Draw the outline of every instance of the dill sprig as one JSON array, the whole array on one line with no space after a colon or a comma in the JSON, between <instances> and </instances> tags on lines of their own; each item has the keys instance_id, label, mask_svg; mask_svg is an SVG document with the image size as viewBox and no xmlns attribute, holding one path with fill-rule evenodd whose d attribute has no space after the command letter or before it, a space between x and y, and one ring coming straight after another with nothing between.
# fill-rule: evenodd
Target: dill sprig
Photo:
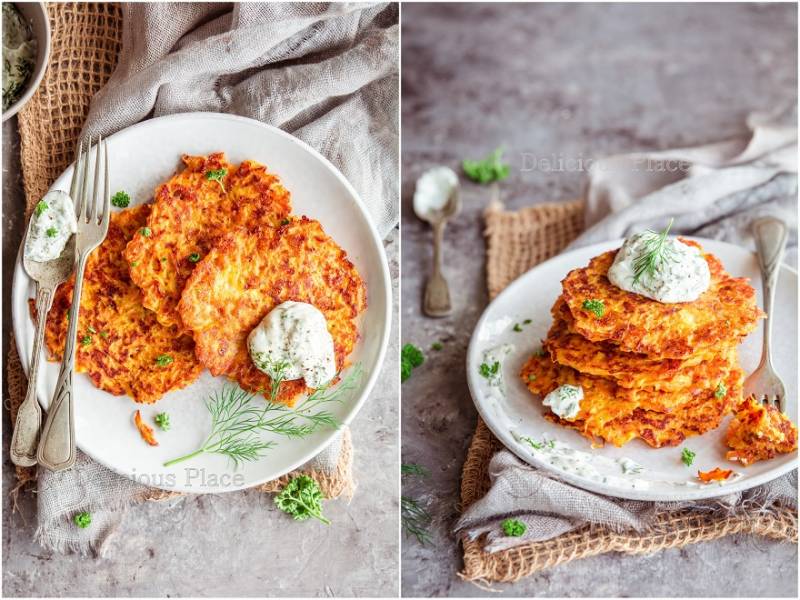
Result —
<instances>
[{"instance_id":1,"label":"dill sprig","mask_svg":"<svg viewBox=\"0 0 800 600\"><path fill-rule=\"evenodd\" d=\"M401 464L401 475L413 475L425 477L429 476L430 473L427 468L415 463L411 463L407 464Z\"/></svg>"},{"instance_id":2,"label":"dill sprig","mask_svg":"<svg viewBox=\"0 0 800 600\"><path fill-rule=\"evenodd\" d=\"M331 382L315 390L294 409L276 402L285 367L272 372L276 374L272 379L270 397L264 405L252 402L256 394L249 393L236 386L228 386L210 396L205 403L211 417L211 430L203 444L193 452L166 462L163 466L170 466L204 454L220 454L228 457L237 469L243 462L254 461L262 457L264 452L274 447L276 442L263 440L259 434L270 433L291 438L303 438L323 428L337 429L340 424L329 410L321 408L328 404L343 401L346 394L356 388L361 378L362 372L360 364L356 364L339 384L334 387L335 377Z\"/></svg>"},{"instance_id":3,"label":"dill sprig","mask_svg":"<svg viewBox=\"0 0 800 600\"><path fill-rule=\"evenodd\" d=\"M432 520L431 516L425 508L421 506L417 500L406 496L401 496L401 521L407 537L414 536L421 544L425 544L431 540L428 528Z\"/></svg>"},{"instance_id":4,"label":"dill sprig","mask_svg":"<svg viewBox=\"0 0 800 600\"><path fill-rule=\"evenodd\" d=\"M670 246L666 245L667 236L675 219L671 219L665 230L659 233L652 230L648 230L642 235L643 251L634 261L633 266L633 283L635 286L645 274L652 278L658 268L669 256L671 250Z\"/></svg>"}]
</instances>

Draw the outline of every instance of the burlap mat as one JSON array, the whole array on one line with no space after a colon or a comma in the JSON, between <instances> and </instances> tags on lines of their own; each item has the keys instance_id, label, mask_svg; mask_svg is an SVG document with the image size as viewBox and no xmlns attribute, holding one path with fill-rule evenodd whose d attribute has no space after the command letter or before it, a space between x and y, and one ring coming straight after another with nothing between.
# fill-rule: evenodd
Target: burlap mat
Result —
<instances>
[{"instance_id":1,"label":"burlap mat","mask_svg":"<svg viewBox=\"0 0 800 600\"><path fill-rule=\"evenodd\" d=\"M629 554L644 554L719 538L736 533L755 534L775 539L797 542L797 513L788 509L781 508L769 514L720 516L683 511L660 516L651 529L645 532L616 532L601 526L589 526L546 541L525 544L508 550L493 553L483 552L483 538L471 541L465 535L461 538L464 554L464 570L459 575L468 581L513 582L540 570L574 560L614 551ZM506 211L499 205L493 205L486 211L487 265L487 281L490 297L494 297L508 284L535 265L559 253L581 232L583 225L583 201L539 205L514 212ZM484 496L489 488L488 465L493 455L503 447L480 418L462 471L461 504L463 509Z\"/></svg>"},{"instance_id":2,"label":"burlap mat","mask_svg":"<svg viewBox=\"0 0 800 600\"><path fill-rule=\"evenodd\" d=\"M32 208L54 181L74 159L75 147L93 96L105 83L114 71L121 46L122 28L122 13L118 3L48 3L52 32L50 64L38 90L18 116L21 147L21 162L26 200L26 222ZM333 473L299 470L257 488L268 493L280 490L289 479L299 474L309 475L317 481L325 497L352 496L355 485L352 474L352 441L349 431L344 429L338 465ZM7 376L11 422L15 421L17 409L26 395L27 383L12 334L7 367ZM17 468L18 490L36 481L36 468ZM154 489L144 500L158 500L175 495Z\"/></svg>"}]
</instances>

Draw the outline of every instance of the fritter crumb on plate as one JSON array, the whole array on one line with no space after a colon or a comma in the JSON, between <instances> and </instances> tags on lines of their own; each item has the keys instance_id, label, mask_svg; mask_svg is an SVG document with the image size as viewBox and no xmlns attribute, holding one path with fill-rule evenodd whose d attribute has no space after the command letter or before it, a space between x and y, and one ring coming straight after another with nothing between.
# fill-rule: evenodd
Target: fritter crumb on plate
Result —
<instances>
[{"instance_id":1,"label":"fritter crumb on plate","mask_svg":"<svg viewBox=\"0 0 800 600\"><path fill-rule=\"evenodd\" d=\"M726 433L725 444L732 449L725 455L729 460L736 461L746 466L758 461L774 458L780 453L790 453L797 449L797 429L787 416L774 406L762 404L749 396L735 410L733 418Z\"/></svg>"}]
</instances>

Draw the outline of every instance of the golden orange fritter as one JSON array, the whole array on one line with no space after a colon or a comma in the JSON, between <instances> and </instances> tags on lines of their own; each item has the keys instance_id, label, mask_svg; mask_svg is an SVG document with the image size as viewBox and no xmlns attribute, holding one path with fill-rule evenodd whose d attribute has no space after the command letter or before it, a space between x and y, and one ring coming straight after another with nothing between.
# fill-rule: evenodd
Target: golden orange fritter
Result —
<instances>
[{"instance_id":1,"label":"golden orange fritter","mask_svg":"<svg viewBox=\"0 0 800 600\"><path fill-rule=\"evenodd\" d=\"M547 418L578 431L595 443L602 439L618 447L638 437L653 447L678 445L688 436L701 434L717 427L722 419L741 398L742 372L734 362L730 364L721 381L707 388L688 388L679 392L670 392L625 388L617 385L611 380L584 374L553 362L549 356L532 356L523 367L520 376L531 392L543 396L565 383L582 387L584 395L579 412L574 420L563 419L548 410Z\"/></svg>"},{"instance_id":2,"label":"golden orange fritter","mask_svg":"<svg viewBox=\"0 0 800 600\"><path fill-rule=\"evenodd\" d=\"M737 461L746 466L760 460L771 459L781 453L789 453L796 450L798 436L796 427L785 414L775 407L758 402L750 396L735 409L734 416L726 433L726 445L732 449L725 455L729 460Z\"/></svg>"},{"instance_id":3,"label":"golden orange fritter","mask_svg":"<svg viewBox=\"0 0 800 600\"><path fill-rule=\"evenodd\" d=\"M718 259L709 253L703 254L710 268L711 282L709 289L693 302L666 304L620 289L609 282L607 274L617 251L609 251L591 260L589 266L571 271L562 282L564 299L573 318L570 325L576 333L593 342L608 341L617 345L624 351L644 354L660 358L687 358L703 349L714 348L737 341L752 331L763 314L755 303L755 291L744 278L735 278L726 273ZM605 312L600 316L582 307L586 300L602 300ZM703 249L696 242L680 239L683 243Z\"/></svg>"},{"instance_id":4,"label":"golden orange fritter","mask_svg":"<svg viewBox=\"0 0 800 600\"><path fill-rule=\"evenodd\" d=\"M732 342L714 349L708 349L683 359L658 359L647 355L621 351L619 347L609 342L592 342L577 334L570 332L567 322L571 317L563 299L559 298L553 309L555 319L543 345L555 362L575 369L580 372L610 379L624 388L643 388L664 391L680 391L689 388L713 387L729 372L732 361L736 360L736 345Z\"/></svg>"},{"instance_id":5,"label":"golden orange fritter","mask_svg":"<svg viewBox=\"0 0 800 600\"><path fill-rule=\"evenodd\" d=\"M278 225L290 214L290 196L276 175L269 173L264 166L252 161L245 161L237 167L228 162L222 153L207 156L184 156L185 169L157 188L145 235L135 236L124 253L130 265L131 280L142 289L144 306L156 312L159 323L183 328L177 309L182 291L196 265L228 231L244 226L253 227Z\"/></svg>"},{"instance_id":6,"label":"golden orange fritter","mask_svg":"<svg viewBox=\"0 0 800 600\"><path fill-rule=\"evenodd\" d=\"M247 349L247 337L269 311L284 301L309 302L323 313L333 339L338 370L342 368L358 337L355 319L366 307L366 294L364 282L342 248L326 235L318 222L302 216L276 228L266 227L256 230L241 229L231 232L220 241L197 266L188 281L178 306L181 319L195 337L197 358L215 375L225 374L246 390L257 392L270 389L270 379L253 365ZM299 394L307 390L302 379L283 383L278 400L291 405Z\"/></svg>"},{"instance_id":7,"label":"golden orange fritter","mask_svg":"<svg viewBox=\"0 0 800 600\"><path fill-rule=\"evenodd\" d=\"M195 359L193 338L159 324L154 313L144 308L140 289L131 282L124 253L125 247L132 237L140 235L151 207L144 205L112 214L107 238L88 258L82 292L76 351L76 370L88 374L95 386L115 395L127 394L138 403L153 403L171 390L186 386L199 376L203 366ZM45 341L50 360L59 361L63 353L75 277L58 288L46 324Z\"/></svg>"}]
</instances>

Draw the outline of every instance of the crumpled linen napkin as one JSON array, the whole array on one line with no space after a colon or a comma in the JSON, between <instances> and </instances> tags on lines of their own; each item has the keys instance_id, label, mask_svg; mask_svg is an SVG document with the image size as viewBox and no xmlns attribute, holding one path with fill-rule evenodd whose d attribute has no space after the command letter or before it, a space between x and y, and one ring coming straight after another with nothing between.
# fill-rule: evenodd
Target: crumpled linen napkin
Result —
<instances>
[{"instance_id":1,"label":"crumpled linen napkin","mask_svg":"<svg viewBox=\"0 0 800 600\"><path fill-rule=\"evenodd\" d=\"M188 111L228 112L253 118L291 132L330 159L357 189L382 235L386 235L397 222L398 72L398 30L396 6L386 4L222 3L124 3L123 47L117 69L105 87L94 98L82 135L108 135L146 118ZM126 507L153 495L154 489L117 475L79 452L74 468L58 473L38 469L38 524L35 538L46 549L103 555L106 541L121 522ZM342 433L321 453L301 468L334 474L341 455ZM93 520L91 528L79 529L71 522L74 514L90 510Z\"/></svg>"},{"instance_id":2,"label":"crumpled linen napkin","mask_svg":"<svg viewBox=\"0 0 800 600\"><path fill-rule=\"evenodd\" d=\"M757 217L769 215L783 219L790 229L786 261L795 265L797 258L797 116L793 109L769 115L753 114L747 119L749 134L725 141L692 148L620 155L599 159L590 167L585 197L586 231L569 246L578 247L625 236L648 228L661 229L674 217L673 232L719 239L755 249L748 225ZM547 472L527 465L506 449L493 456L489 469L491 488L483 498L470 506L456 524L456 531L463 531L472 539L488 532L486 551L495 552L529 542L547 540L590 523L620 528L642 529L661 512L690 507L699 510L719 510L733 513L747 506L770 507L775 501L797 509L797 471L745 492L731 494L711 500L683 503L630 501L594 494L560 481ZM499 524L511 515L528 525L522 537L506 537Z\"/></svg>"}]
</instances>

